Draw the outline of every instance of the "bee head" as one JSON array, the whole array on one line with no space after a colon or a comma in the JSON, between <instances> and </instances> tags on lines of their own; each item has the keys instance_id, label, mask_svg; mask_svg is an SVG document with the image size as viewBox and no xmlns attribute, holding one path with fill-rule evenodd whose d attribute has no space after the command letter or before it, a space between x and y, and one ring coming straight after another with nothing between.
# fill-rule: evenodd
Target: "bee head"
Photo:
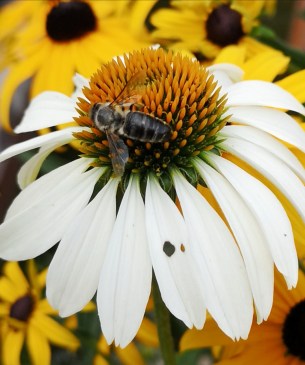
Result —
<instances>
[{"instance_id":1,"label":"bee head","mask_svg":"<svg viewBox=\"0 0 305 365\"><path fill-rule=\"evenodd\" d=\"M90 109L88 114L90 118L96 126L96 127L102 131L106 130L115 122L116 118L116 114L114 110L114 109L109 106L109 103L95 103Z\"/></svg>"}]
</instances>

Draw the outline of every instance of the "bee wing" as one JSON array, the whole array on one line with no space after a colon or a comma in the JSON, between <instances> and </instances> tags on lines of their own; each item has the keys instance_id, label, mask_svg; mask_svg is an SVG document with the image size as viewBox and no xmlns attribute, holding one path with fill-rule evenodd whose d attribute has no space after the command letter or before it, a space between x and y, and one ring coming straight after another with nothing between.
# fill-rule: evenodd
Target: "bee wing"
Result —
<instances>
[{"instance_id":1,"label":"bee wing","mask_svg":"<svg viewBox=\"0 0 305 365\"><path fill-rule=\"evenodd\" d=\"M116 176L122 176L124 172L125 168L125 165L128 159L129 155L127 146L121 138L115 134L107 132L107 137L109 145L110 155L114 172Z\"/></svg>"},{"instance_id":2,"label":"bee wing","mask_svg":"<svg viewBox=\"0 0 305 365\"><path fill-rule=\"evenodd\" d=\"M145 88L146 74L147 73L143 70L138 72L130 78L121 92L118 96L110 105L115 105L119 104L120 105L133 104L138 102L141 98Z\"/></svg>"}]
</instances>

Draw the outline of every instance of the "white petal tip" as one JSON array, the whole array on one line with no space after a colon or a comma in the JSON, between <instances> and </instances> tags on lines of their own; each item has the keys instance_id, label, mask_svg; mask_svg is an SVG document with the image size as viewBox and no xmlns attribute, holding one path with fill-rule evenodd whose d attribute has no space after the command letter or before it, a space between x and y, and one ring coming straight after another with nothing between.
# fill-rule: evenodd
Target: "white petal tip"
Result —
<instances>
[{"instance_id":1,"label":"white petal tip","mask_svg":"<svg viewBox=\"0 0 305 365\"><path fill-rule=\"evenodd\" d=\"M69 317L70 316L76 313L78 311L69 310L65 309L63 310L59 310L59 316L63 318Z\"/></svg>"},{"instance_id":2,"label":"white petal tip","mask_svg":"<svg viewBox=\"0 0 305 365\"><path fill-rule=\"evenodd\" d=\"M24 131L21 125L18 125L18 127L17 125L15 129L14 127L14 133L19 134L19 133L23 133Z\"/></svg>"}]
</instances>

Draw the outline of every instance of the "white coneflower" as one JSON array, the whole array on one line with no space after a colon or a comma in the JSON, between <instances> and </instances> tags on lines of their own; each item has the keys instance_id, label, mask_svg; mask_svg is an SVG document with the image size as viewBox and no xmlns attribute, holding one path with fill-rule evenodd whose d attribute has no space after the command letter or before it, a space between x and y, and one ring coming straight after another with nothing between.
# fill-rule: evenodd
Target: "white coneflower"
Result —
<instances>
[{"instance_id":1,"label":"white coneflower","mask_svg":"<svg viewBox=\"0 0 305 365\"><path fill-rule=\"evenodd\" d=\"M150 292L153 268L164 302L170 311L189 327L203 328L206 307L222 330L233 338L247 338L253 315L253 300L259 322L268 317L272 303L274 263L283 275L289 287L296 286L298 266L291 225L284 209L272 191L227 158L229 153L246 162L268 178L290 201L304 219L305 209L304 169L294 156L276 137L305 150L305 134L293 119L281 109L305 114L303 106L287 92L272 83L256 81L240 81L240 70L232 65L218 65L206 70L198 62L161 50L149 49L123 56L105 65L88 81L78 76L76 95L70 98L56 92L45 92L34 99L16 131L25 132L58 125L74 118L77 125L20 143L2 152L0 159L4 160L21 152L40 147L38 153L28 161L19 175L20 186L24 188L12 204L0 229L0 254L3 259L20 260L38 256L60 241L47 277L47 295L52 305L64 316L77 312L90 300L98 289L97 302L103 332L107 340L123 347L131 341L140 326ZM172 135L165 142L149 143L120 136L120 146L130 157L123 166L123 174L113 174L116 158L105 135L89 117L94 103L111 103L119 96L128 82L140 73L146 74L145 82L133 86L141 96L132 109L157 117L170 126ZM35 180L42 161L57 147L78 140L79 158ZM211 191L223 213L226 223L204 197L206 191ZM123 198L117 208L117 194ZM83 96L76 100L82 86ZM216 79L222 87L218 89Z\"/></svg>"}]
</instances>

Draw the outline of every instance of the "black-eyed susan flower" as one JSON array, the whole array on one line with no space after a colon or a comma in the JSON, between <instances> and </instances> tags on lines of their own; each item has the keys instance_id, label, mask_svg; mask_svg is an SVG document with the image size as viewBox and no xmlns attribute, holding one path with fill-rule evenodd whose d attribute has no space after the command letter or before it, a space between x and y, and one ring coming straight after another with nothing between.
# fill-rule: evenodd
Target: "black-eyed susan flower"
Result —
<instances>
[{"instance_id":1,"label":"black-eyed susan flower","mask_svg":"<svg viewBox=\"0 0 305 365\"><path fill-rule=\"evenodd\" d=\"M0 319L1 341L1 362L3 365L20 364L20 355L23 347L26 346L31 360L31 365L47 365L51 364L51 345L59 346L69 350L74 351L79 347L79 341L71 332L54 320L51 316L56 314L42 295L42 291L45 286L46 270L37 273L33 262L30 262L29 281L25 276L16 262L7 262L3 268L3 274L0 278Z\"/></svg>"},{"instance_id":2,"label":"black-eyed susan flower","mask_svg":"<svg viewBox=\"0 0 305 365\"><path fill-rule=\"evenodd\" d=\"M249 36L251 30L259 24L259 17L265 12L271 12L275 5L275 1L265 0L254 1L234 0L212 0L208 1L204 0L197 0L193 1L185 0L173 0L168 2L152 1L137 1L133 6L131 27L133 32L138 38L160 43L174 49L187 50L204 57L208 59L213 59L223 47L234 44L245 47L249 56L268 47L256 41ZM138 20L142 18L142 22Z\"/></svg>"},{"instance_id":3,"label":"black-eyed susan flower","mask_svg":"<svg viewBox=\"0 0 305 365\"><path fill-rule=\"evenodd\" d=\"M159 50L145 49L117 59L103 66L88 80L77 76L77 91L71 98L59 93L47 92L35 97L16 131L26 132L57 125L74 119L78 125L14 145L1 153L0 159L4 160L25 151L40 147L37 154L26 163L18 177L22 191L13 202L0 229L0 254L2 258L18 260L37 256L61 241L49 269L47 280L47 297L63 317L81 310L97 291L97 304L103 333L108 342L125 347L136 334L141 323L150 292L153 268L164 302L173 315L190 327L203 328L206 307L223 331L232 338L246 338L251 326L254 300L258 323L268 317L272 304L274 263L290 287L296 286L298 266L291 225L284 208L271 190L229 159L233 156L253 167L283 194L304 220L305 213L304 169L298 160L279 140L285 141L304 151L305 135L302 129L285 111L289 110L305 115L305 109L292 95L272 83L253 80L240 81L242 73L238 67L228 64L218 64L207 70L195 60ZM80 157L35 180L41 163L52 150L74 140L79 141ZM167 137L162 141L156 140L156 130L163 130ZM116 103L127 92L124 111ZM211 192L220 208L213 208L209 203ZM105 116L105 112L116 117L114 121Z\"/></svg>"},{"instance_id":4,"label":"black-eyed susan flower","mask_svg":"<svg viewBox=\"0 0 305 365\"><path fill-rule=\"evenodd\" d=\"M10 121L9 114L13 96L18 86L26 80L31 78L30 91L30 98L45 90L56 90L70 95L73 90L72 77L76 71L88 77L104 62L109 61L114 56L133 49L140 48L147 44L134 39L128 31L128 13L122 11L125 2L118 2L87 0L29 0L27 1L12 1L2 8L0 14L0 38L1 44L8 44L7 60L3 59L4 64L11 62L8 66L8 73L1 86L0 95L0 105L1 123L6 129L10 130Z\"/></svg>"},{"instance_id":5,"label":"black-eyed susan flower","mask_svg":"<svg viewBox=\"0 0 305 365\"><path fill-rule=\"evenodd\" d=\"M189 349L208 346L214 346L218 345L223 347L220 353L218 365L241 365L248 364L250 365L259 363L263 365L275 364L284 365L299 365L304 364L305 359L304 338L305 304L305 279L304 274L300 270L298 284L296 288L287 293L283 279L278 274L276 276L273 307L268 320L261 325L253 324L249 336L247 340L234 343L221 332L213 320L208 320L206 328L202 331L189 330L185 333L180 343L182 351Z\"/></svg>"}]
</instances>

